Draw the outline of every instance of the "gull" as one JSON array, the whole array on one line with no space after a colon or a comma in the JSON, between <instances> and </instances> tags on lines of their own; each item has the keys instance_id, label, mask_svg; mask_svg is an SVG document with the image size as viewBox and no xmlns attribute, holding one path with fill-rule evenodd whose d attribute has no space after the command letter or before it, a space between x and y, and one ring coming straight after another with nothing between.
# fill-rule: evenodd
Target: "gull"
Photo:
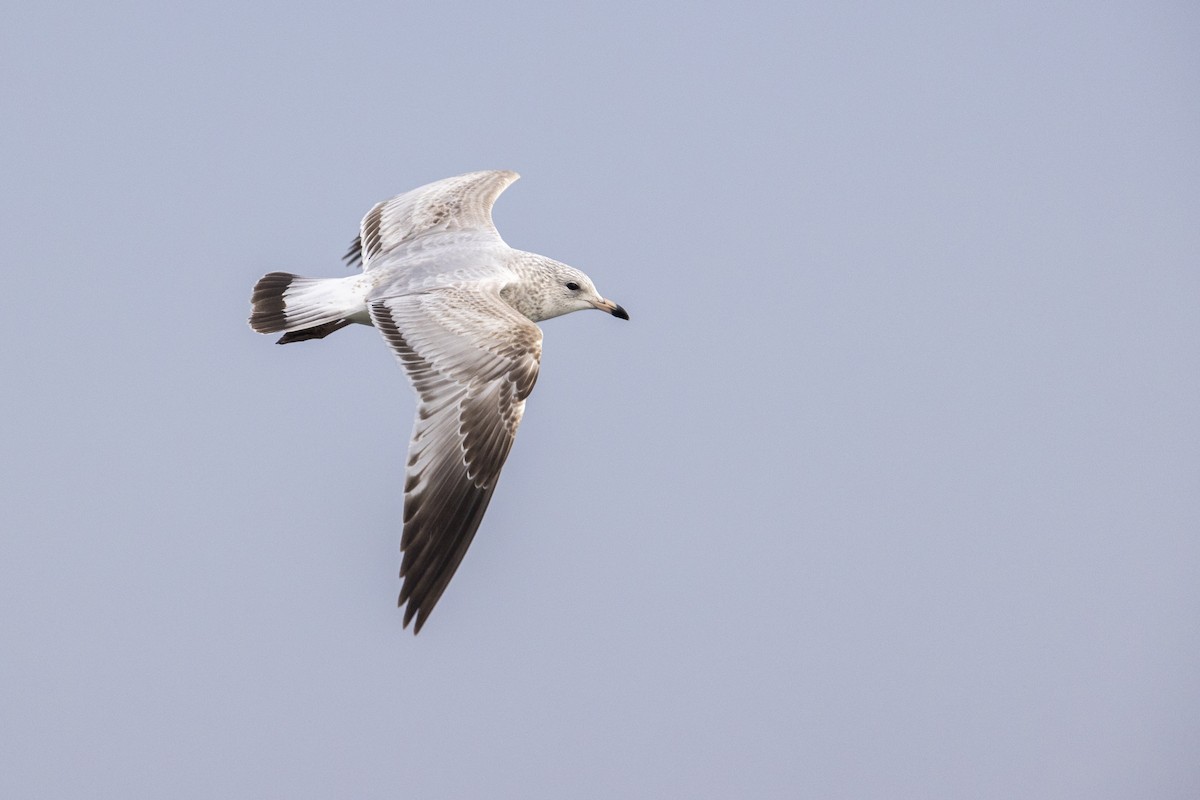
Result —
<instances>
[{"instance_id":1,"label":"gull","mask_svg":"<svg viewBox=\"0 0 1200 800\"><path fill-rule=\"evenodd\" d=\"M405 480L399 606L404 607L404 628L415 618L414 634L419 632L445 590L480 526L539 372L542 332L535 323L578 310L597 309L627 321L630 317L621 306L601 296L584 272L544 256L512 249L500 237L490 214L496 198L520 176L511 171L481 171L437 181L376 204L361 221L359 235L343 259L362 272L346 278L308 278L280 271L267 274L253 287L250 327L262 334L284 332L278 344L320 339L352 323L373 325L391 348L419 398L408 455Z\"/></svg>"}]
</instances>

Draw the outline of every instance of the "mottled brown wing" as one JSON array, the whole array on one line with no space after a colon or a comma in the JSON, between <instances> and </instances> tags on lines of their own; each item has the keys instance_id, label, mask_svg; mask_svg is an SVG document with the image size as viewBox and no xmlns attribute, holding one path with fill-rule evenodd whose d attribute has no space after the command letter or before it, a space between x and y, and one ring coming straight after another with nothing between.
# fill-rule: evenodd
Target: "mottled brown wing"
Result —
<instances>
[{"instance_id":1,"label":"mottled brown wing","mask_svg":"<svg viewBox=\"0 0 1200 800\"><path fill-rule=\"evenodd\" d=\"M478 289L446 288L427 293L383 299L371 304L371 317L405 369L420 398L406 468L400 605L405 606L404 626L416 617L414 632L419 632L459 565L483 518L538 374L542 337L540 329L506 304L497 294Z\"/></svg>"},{"instance_id":2,"label":"mottled brown wing","mask_svg":"<svg viewBox=\"0 0 1200 800\"><path fill-rule=\"evenodd\" d=\"M465 232L501 240L492 221L491 210L496 198L520 176L513 171L480 171L466 174L428 184L377 204L362 220L359 235L343 258L350 267L360 266L368 271L374 258L428 233L446 231Z\"/></svg>"}]
</instances>

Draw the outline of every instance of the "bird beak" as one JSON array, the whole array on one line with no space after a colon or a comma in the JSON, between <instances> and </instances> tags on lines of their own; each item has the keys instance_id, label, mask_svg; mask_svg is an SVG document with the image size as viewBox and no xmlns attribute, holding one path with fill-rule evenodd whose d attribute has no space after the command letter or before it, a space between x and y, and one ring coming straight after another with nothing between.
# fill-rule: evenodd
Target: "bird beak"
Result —
<instances>
[{"instance_id":1,"label":"bird beak","mask_svg":"<svg viewBox=\"0 0 1200 800\"><path fill-rule=\"evenodd\" d=\"M598 309L605 311L620 319L629 320L629 315L620 305L606 299L602 299L593 305Z\"/></svg>"}]
</instances>

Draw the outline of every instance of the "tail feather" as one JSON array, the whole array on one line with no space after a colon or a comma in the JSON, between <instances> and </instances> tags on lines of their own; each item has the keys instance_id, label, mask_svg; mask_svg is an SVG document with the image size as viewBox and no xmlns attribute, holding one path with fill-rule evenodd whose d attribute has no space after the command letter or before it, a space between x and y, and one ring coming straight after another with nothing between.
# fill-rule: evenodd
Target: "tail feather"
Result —
<instances>
[{"instance_id":1,"label":"tail feather","mask_svg":"<svg viewBox=\"0 0 1200 800\"><path fill-rule=\"evenodd\" d=\"M260 333L287 332L278 342L285 343L323 337L365 316L363 299L356 290L355 279L313 279L282 272L274 272L266 275L256 283L251 297L252 311L249 322L251 328Z\"/></svg>"},{"instance_id":2,"label":"tail feather","mask_svg":"<svg viewBox=\"0 0 1200 800\"><path fill-rule=\"evenodd\" d=\"M286 304L283 297L287 289L298 276L289 273L273 272L262 277L255 285L251 299L252 311L249 323L253 330L260 333L272 333L284 330L287 326Z\"/></svg>"}]
</instances>

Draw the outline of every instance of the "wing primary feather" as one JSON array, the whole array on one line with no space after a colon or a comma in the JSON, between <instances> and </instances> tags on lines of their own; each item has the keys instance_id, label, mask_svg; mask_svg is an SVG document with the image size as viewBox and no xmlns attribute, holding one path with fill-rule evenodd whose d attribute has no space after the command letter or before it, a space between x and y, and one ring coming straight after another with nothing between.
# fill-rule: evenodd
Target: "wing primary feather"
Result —
<instances>
[{"instance_id":1,"label":"wing primary feather","mask_svg":"<svg viewBox=\"0 0 1200 800\"><path fill-rule=\"evenodd\" d=\"M386 298L370 303L371 318L417 390L419 401L406 467L399 605L404 607L404 626L415 620L414 633L419 631L449 584L479 528L519 425L525 400L536 380L541 347L541 331L504 302L497 293L481 290L467 295L457 288Z\"/></svg>"},{"instance_id":2,"label":"wing primary feather","mask_svg":"<svg viewBox=\"0 0 1200 800\"><path fill-rule=\"evenodd\" d=\"M348 268L354 268L361 269L363 265L362 246L362 237L357 235L342 258Z\"/></svg>"}]
</instances>

